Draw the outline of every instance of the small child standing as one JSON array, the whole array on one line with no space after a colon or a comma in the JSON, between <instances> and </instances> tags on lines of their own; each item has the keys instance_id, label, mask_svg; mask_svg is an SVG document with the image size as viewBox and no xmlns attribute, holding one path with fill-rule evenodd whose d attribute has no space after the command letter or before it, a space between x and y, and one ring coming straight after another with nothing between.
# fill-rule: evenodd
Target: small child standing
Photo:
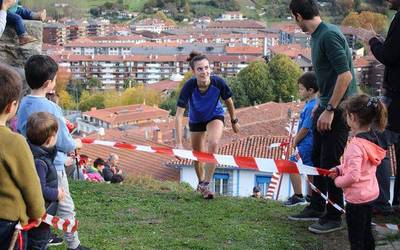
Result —
<instances>
[{"instance_id":1,"label":"small child standing","mask_svg":"<svg viewBox=\"0 0 400 250\"><path fill-rule=\"evenodd\" d=\"M360 95L351 98L344 103L344 108L348 125L350 128L352 137L345 150L343 157L343 164L331 169L330 177L333 179L336 186L343 189L346 202L346 218L348 229L348 233L351 249L375 249L375 245L371 227L372 205L373 201L379 196L379 188L376 176L376 170L382 159L384 159L386 152L383 148L379 146L379 139L374 129L384 130L387 122L387 110L378 98L365 95Z\"/></svg>"},{"instance_id":2,"label":"small child standing","mask_svg":"<svg viewBox=\"0 0 400 250\"><path fill-rule=\"evenodd\" d=\"M33 12L27 8L26 8L22 6L18 5L18 0L16 0L15 4L8 9L7 14L7 23L13 25L15 28L17 35L19 39L19 44L22 45L36 41L37 41L37 39L31 36L26 32L24 24L23 19L32 20L36 20L45 21L46 19L46 10L43 10L39 12ZM1 5L3 0L0 0L0 5Z\"/></svg>"},{"instance_id":3,"label":"small child standing","mask_svg":"<svg viewBox=\"0 0 400 250\"><path fill-rule=\"evenodd\" d=\"M29 118L26 127L26 133L29 145L33 154L35 162L37 173L39 177L42 190L42 194L45 201L46 212L51 215L55 216L58 206L58 201L64 200L65 194L63 189L58 187L57 172L53 164L54 159L57 153L56 147L58 124L57 119L49 113L43 112L39 112L37 113L33 113ZM44 222L38 227L28 231L28 249L46 249L46 246L50 238L50 226Z\"/></svg>"},{"instance_id":4,"label":"small child standing","mask_svg":"<svg viewBox=\"0 0 400 250\"><path fill-rule=\"evenodd\" d=\"M313 166L312 160L313 132L313 124L312 111L316 104L316 94L319 89L317 84L317 80L314 72L306 72L300 77L298 81L299 87L299 93L302 98L306 100L306 103L301 113L297 133L294 139L293 146L298 149L301 158L304 165ZM291 174L290 177L292 184L293 182L294 195L289 198L284 204L286 206L293 206L307 203L302 193L302 189L301 176L298 174Z\"/></svg>"},{"instance_id":5,"label":"small child standing","mask_svg":"<svg viewBox=\"0 0 400 250\"><path fill-rule=\"evenodd\" d=\"M15 116L22 90L22 80L16 72L0 62L0 161L0 249L8 249L16 225L20 222L22 226L27 224L29 218L38 221L38 226L45 211L44 202L41 193L40 183L35 170L34 161L28 145L24 137L12 131L6 127L6 122ZM23 241L25 247L26 238L24 234Z\"/></svg>"},{"instance_id":6,"label":"small child standing","mask_svg":"<svg viewBox=\"0 0 400 250\"><path fill-rule=\"evenodd\" d=\"M26 96L21 100L21 104L17 114L17 129L21 134L26 135L26 124L29 117L32 113L39 112L48 112L55 116L58 122L57 141L56 143L57 153L53 163L57 171L59 187L62 187L65 192L65 198L58 203L57 216L64 219L75 220L75 206L69 188L68 181L64 165L66 162L68 153L82 147L82 143L80 139L73 139L68 130L62 110L58 105L46 99L46 93L53 91L56 83L58 69L58 65L51 57L43 55L32 55L25 64L25 75L28 85L32 90L31 94ZM64 232L64 238L68 249L83 250L89 249L80 244L78 232L70 233Z\"/></svg>"}]
</instances>

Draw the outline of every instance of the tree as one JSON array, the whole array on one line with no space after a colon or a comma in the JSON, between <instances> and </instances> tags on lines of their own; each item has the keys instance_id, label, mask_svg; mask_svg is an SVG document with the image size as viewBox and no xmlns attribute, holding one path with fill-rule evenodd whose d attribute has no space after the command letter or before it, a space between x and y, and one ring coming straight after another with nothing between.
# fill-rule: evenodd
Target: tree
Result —
<instances>
[{"instance_id":1,"label":"tree","mask_svg":"<svg viewBox=\"0 0 400 250\"><path fill-rule=\"evenodd\" d=\"M75 103L69 93L65 90L60 90L62 91L58 92L59 97L59 101L58 103L61 108L68 110L72 110L76 108Z\"/></svg>"},{"instance_id":2,"label":"tree","mask_svg":"<svg viewBox=\"0 0 400 250\"><path fill-rule=\"evenodd\" d=\"M187 0L185 0L184 5L184 15L188 17L190 16L190 8L189 1Z\"/></svg>"},{"instance_id":3,"label":"tree","mask_svg":"<svg viewBox=\"0 0 400 250\"><path fill-rule=\"evenodd\" d=\"M160 103L159 107L165 110L166 110L170 111L170 115L174 116L176 112L177 99L178 99L180 92L182 88L186 81L190 79L193 75L192 71L189 71L185 73L184 77L180 82L180 83L177 88L173 91L171 93L169 97L165 99L162 103Z\"/></svg>"},{"instance_id":4,"label":"tree","mask_svg":"<svg viewBox=\"0 0 400 250\"><path fill-rule=\"evenodd\" d=\"M138 86L126 89L123 93L121 97L121 104L124 105L138 104L145 103L148 105L158 105L161 101L161 99L159 93L154 90L147 88L144 87L144 85L138 85Z\"/></svg>"},{"instance_id":5,"label":"tree","mask_svg":"<svg viewBox=\"0 0 400 250\"><path fill-rule=\"evenodd\" d=\"M269 76L268 65L263 61L256 61L251 63L245 68L241 70L237 76L237 80L243 88L240 93L244 93L247 97L250 104L267 102L273 100L272 86L270 82Z\"/></svg>"},{"instance_id":6,"label":"tree","mask_svg":"<svg viewBox=\"0 0 400 250\"><path fill-rule=\"evenodd\" d=\"M273 94L275 102L281 100L285 102L291 101L298 96L298 89L297 82L302 73L302 71L298 65L294 62L287 56L283 55L274 56L268 64L269 76L271 81Z\"/></svg>"},{"instance_id":7,"label":"tree","mask_svg":"<svg viewBox=\"0 0 400 250\"><path fill-rule=\"evenodd\" d=\"M359 28L370 29L370 25L373 25L372 26L377 33L382 33L386 30L387 22L387 17L384 15L377 13L369 11L363 11L359 14L355 12L350 12L345 18L342 23L342 25L355 27Z\"/></svg>"},{"instance_id":8,"label":"tree","mask_svg":"<svg viewBox=\"0 0 400 250\"><path fill-rule=\"evenodd\" d=\"M102 83L100 79L96 77L93 77L88 80L88 85L91 90L98 89L102 87Z\"/></svg>"},{"instance_id":9,"label":"tree","mask_svg":"<svg viewBox=\"0 0 400 250\"><path fill-rule=\"evenodd\" d=\"M246 92L245 93L245 88L242 82L237 79L237 77L233 77L227 80L233 94L233 98L235 105L236 108L251 106L251 102L250 102Z\"/></svg>"},{"instance_id":10,"label":"tree","mask_svg":"<svg viewBox=\"0 0 400 250\"><path fill-rule=\"evenodd\" d=\"M105 101L103 94L98 94L90 95L89 92L85 91L83 91L81 97L81 99L79 103L79 110L83 111L87 111L94 107L98 109L102 109L105 108L104 100Z\"/></svg>"},{"instance_id":11,"label":"tree","mask_svg":"<svg viewBox=\"0 0 400 250\"><path fill-rule=\"evenodd\" d=\"M57 77L55 89L56 93L60 93L62 90L66 90L68 84L70 83L71 79L71 72L67 69L63 67L60 67L57 74Z\"/></svg>"},{"instance_id":12,"label":"tree","mask_svg":"<svg viewBox=\"0 0 400 250\"><path fill-rule=\"evenodd\" d=\"M110 91L107 91L103 93L104 99L104 103L106 108L120 106L122 105L121 100L122 93L114 90Z\"/></svg>"}]
</instances>

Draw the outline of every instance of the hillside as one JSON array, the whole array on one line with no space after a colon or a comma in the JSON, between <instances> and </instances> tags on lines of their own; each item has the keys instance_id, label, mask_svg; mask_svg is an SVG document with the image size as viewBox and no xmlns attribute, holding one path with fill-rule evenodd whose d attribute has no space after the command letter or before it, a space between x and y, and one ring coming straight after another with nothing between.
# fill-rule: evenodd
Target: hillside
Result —
<instances>
[{"instance_id":1,"label":"hillside","mask_svg":"<svg viewBox=\"0 0 400 250\"><path fill-rule=\"evenodd\" d=\"M181 21L185 18L192 17L210 16L214 18L218 17L226 11L240 11L247 18L270 22L279 22L290 18L288 7L290 0L276 0L272 1L268 0L165 0L161 1L153 0L90 0L86 1L72 0L21 0L22 4L36 10L47 8L49 16L58 17L72 17L77 18L89 15L90 8L99 8L101 5L103 9L118 7L117 8L134 12L140 12L149 15L153 14L158 10L164 10L168 16L177 21ZM348 7L348 1L333 1L324 1L325 7L320 6L322 16L329 21L336 22L341 22L345 14L350 10ZM357 10L367 10L385 12L387 8L383 5L381 0L362 0L356 2L358 5L353 7ZM60 3L65 4L63 7L58 6Z\"/></svg>"},{"instance_id":2,"label":"hillside","mask_svg":"<svg viewBox=\"0 0 400 250\"><path fill-rule=\"evenodd\" d=\"M163 183L147 180L139 180L132 184L115 185L78 182L72 182L70 186L76 205L80 227L79 231L82 243L94 249L238 249L322 249L327 237L319 237L307 231L308 223L289 222L286 216L302 208L290 209L282 207L281 203L251 198L242 198L220 197L211 201L204 200L187 186L174 183ZM346 231L342 231L337 238L329 238L329 242L340 247L346 248Z\"/></svg>"},{"instance_id":3,"label":"hillside","mask_svg":"<svg viewBox=\"0 0 400 250\"><path fill-rule=\"evenodd\" d=\"M85 182L70 182L70 189L75 202L79 223L79 235L83 244L96 250L145 249L263 249L281 250L285 249L330 250L349 249L347 237L347 230L342 230L336 233L325 235L316 235L308 232L309 222L292 222L287 219L288 215L300 211L304 207L290 208L285 208L279 202L261 199L228 197L219 197L210 201L204 200L190 188L183 184L156 181L145 178L130 178L123 185L105 184L100 184ZM386 245L399 240L400 234L376 238L377 249L396 249ZM394 215L390 217L379 217L372 220L378 223L400 223L400 218ZM65 249L65 244L51 249Z\"/></svg>"}]
</instances>

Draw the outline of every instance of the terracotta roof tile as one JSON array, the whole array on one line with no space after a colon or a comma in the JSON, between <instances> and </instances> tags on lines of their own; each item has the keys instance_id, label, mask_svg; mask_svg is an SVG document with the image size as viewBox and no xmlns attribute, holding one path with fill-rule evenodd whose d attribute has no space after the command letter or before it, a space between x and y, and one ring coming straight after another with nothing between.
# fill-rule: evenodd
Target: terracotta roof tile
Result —
<instances>
[{"instance_id":1,"label":"terracotta roof tile","mask_svg":"<svg viewBox=\"0 0 400 250\"><path fill-rule=\"evenodd\" d=\"M126 122L141 121L157 119L166 118L169 116L168 111L161 109L157 107L153 107L140 104L136 104L134 105L122 106L104 109L94 110L88 111L83 113L83 114L106 122L112 124L121 124Z\"/></svg>"},{"instance_id":2,"label":"terracotta roof tile","mask_svg":"<svg viewBox=\"0 0 400 250\"><path fill-rule=\"evenodd\" d=\"M118 154L120 158L120 168L127 174L133 176L148 176L160 180L179 181L179 170L167 167L166 167L165 163L176 158L165 155L141 152L122 149L113 148L99 145L85 144L79 153L88 155L91 159L95 159L98 157L105 159L112 153ZM166 146L162 144L156 143L131 134L127 134L124 132L116 129L105 130L105 136L97 139L124 142L138 145L159 146ZM93 135L91 137L95 138L97 136Z\"/></svg>"}]
</instances>

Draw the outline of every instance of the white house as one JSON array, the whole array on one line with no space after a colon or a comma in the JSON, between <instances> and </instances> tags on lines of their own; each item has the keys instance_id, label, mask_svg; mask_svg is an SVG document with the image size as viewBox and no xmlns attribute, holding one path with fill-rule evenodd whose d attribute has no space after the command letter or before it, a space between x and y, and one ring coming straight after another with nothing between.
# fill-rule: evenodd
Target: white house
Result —
<instances>
[{"instance_id":1,"label":"white house","mask_svg":"<svg viewBox=\"0 0 400 250\"><path fill-rule=\"evenodd\" d=\"M269 173L250 170L239 169L235 167L218 165L214 175L212 185L212 189L216 194L224 195L246 197L250 196L254 187L256 186L260 187L262 195L266 195L273 173ZM283 148L270 148L271 143L282 142L288 139L286 137L260 136L250 136L240 140L235 141L220 148L218 153L226 155L247 156L267 158L281 158ZM194 167L192 165L192 161L188 160L181 160L168 163L169 166L180 168L180 181L187 183L196 189L198 182ZM274 196L278 196L279 200L286 200L289 196L293 194L288 176L284 176L280 182L276 186L276 190Z\"/></svg>"}]
</instances>

